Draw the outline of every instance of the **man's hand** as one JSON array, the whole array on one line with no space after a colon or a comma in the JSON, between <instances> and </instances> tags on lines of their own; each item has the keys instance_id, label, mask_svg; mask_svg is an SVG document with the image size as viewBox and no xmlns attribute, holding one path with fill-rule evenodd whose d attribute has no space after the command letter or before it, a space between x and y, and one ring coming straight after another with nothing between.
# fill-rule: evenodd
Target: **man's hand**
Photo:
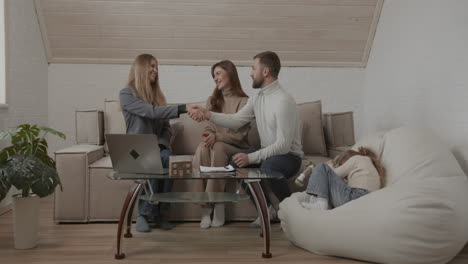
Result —
<instances>
[{"instance_id":1,"label":"man's hand","mask_svg":"<svg viewBox=\"0 0 468 264\"><path fill-rule=\"evenodd\" d=\"M198 106L189 106L188 109L188 115L194 120L198 122L203 122L201 121L209 120L211 116L211 112L210 112L206 109L204 107Z\"/></svg>"},{"instance_id":2,"label":"man's hand","mask_svg":"<svg viewBox=\"0 0 468 264\"><path fill-rule=\"evenodd\" d=\"M210 149L212 149L214 145L216 142L216 135L212 132L204 132L202 135L202 139L205 144L204 146Z\"/></svg>"},{"instance_id":3,"label":"man's hand","mask_svg":"<svg viewBox=\"0 0 468 264\"><path fill-rule=\"evenodd\" d=\"M232 159L237 166L240 167L245 167L249 165L250 163L249 159L247 154L243 153L236 153L232 158Z\"/></svg>"}]
</instances>

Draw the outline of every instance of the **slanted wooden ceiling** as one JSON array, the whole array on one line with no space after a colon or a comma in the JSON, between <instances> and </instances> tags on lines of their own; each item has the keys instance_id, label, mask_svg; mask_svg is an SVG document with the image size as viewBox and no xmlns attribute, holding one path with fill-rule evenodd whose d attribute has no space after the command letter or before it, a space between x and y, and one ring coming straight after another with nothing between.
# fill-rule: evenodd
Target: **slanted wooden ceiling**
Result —
<instances>
[{"instance_id":1,"label":"slanted wooden ceiling","mask_svg":"<svg viewBox=\"0 0 468 264\"><path fill-rule=\"evenodd\" d=\"M334 66L365 67L369 55L383 2L383 0L34 0L49 62L54 63L131 63L135 56L142 53L150 53L156 56L161 64L200 65L209 65L222 59L231 59L239 65L250 65L254 55L261 51L270 50L276 51L280 55L283 65L296 66Z\"/></svg>"}]
</instances>

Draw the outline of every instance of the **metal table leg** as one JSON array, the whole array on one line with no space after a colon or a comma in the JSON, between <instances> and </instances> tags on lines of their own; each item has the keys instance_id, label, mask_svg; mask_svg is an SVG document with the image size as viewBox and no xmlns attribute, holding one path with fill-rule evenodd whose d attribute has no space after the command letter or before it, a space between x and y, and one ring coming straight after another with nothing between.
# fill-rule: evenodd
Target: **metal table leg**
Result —
<instances>
[{"instance_id":1,"label":"metal table leg","mask_svg":"<svg viewBox=\"0 0 468 264\"><path fill-rule=\"evenodd\" d=\"M260 180L245 180L253 196L256 203L257 211L259 212L262 224L262 232L264 240L265 252L261 253L263 258L271 258L272 256L270 249L270 222L267 205L265 197L262 189L260 185Z\"/></svg>"},{"instance_id":2,"label":"metal table leg","mask_svg":"<svg viewBox=\"0 0 468 264\"><path fill-rule=\"evenodd\" d=\"M125 258L125 254L121 252L121 240L124 226L126 221L129 221L130 223L127 223L127 232L126 237L130 237L132 236L129 229L131 225L131 211L133 211L133 207L143 184L138 182L132 185L128 193L124 202L119 220L118 228L117 233L117 251L115 255L115 259L121 259Z\"/></svg>"},{"instance_id":3,"label":"metal table leg","mask_svg":"<svg viewBox=\"0 0 468 264\"><path fill-rule=\"evenodd\" d=\"M141 185L140 188L134 192L132 197L131 198L129 209L127 213L127 229L125 234L124 235L125 238L131 238L132 236L131 229L132 221L132 217L134 209L134 207L138 198L140 195L141 189Z\"/></svg>"}]
</instances>

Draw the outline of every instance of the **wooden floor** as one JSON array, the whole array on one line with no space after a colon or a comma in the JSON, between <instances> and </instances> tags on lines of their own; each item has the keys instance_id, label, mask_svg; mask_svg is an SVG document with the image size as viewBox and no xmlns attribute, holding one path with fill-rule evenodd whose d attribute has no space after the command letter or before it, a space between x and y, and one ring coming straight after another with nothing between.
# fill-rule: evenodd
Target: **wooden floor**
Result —
<instances>
[{"instance_id":1,"label":"wooden floor","mask_svg":"<svg viewBox=\"0 0 468 264\"><path fill-rule=\"evenodd\" d=\"M157 229L145 234L134 232L134 238L124 239L124 252L127 257L123 260L114 260L116 224L69 224L55 225L52 220L52 198L43 198L41 204L39 244L37 248L28 250L13 250L12 212L0 216L0 255L1 263L29 263L40 264L44 263L70 264L87 263L91 264L122 263L187 263L196 264L217 263L224 264L280 263L297 264L302 263L347 264L363 262L346 259L316 255L292 245L285 237L277 223L272 226L272 259L264 259L260 257L263 247L263 241L258 235L259 230L247 227L248 223L231 223L222 228L202 230L197 223L177 223L176 228L170 231L162 231ZM468 263L468 245L451 263Z\"/></svg>"}]
</instances>

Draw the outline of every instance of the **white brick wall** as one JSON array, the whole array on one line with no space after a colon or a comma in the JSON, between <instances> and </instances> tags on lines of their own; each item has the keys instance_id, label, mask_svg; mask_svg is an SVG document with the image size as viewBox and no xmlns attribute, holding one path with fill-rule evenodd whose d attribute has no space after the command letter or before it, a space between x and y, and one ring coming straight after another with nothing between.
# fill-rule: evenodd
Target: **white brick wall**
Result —
<instances>
[{"instance_id":1,"label":"white brick wall","mask_svg":"<svg viewBox=\"0 0 468 264\"><path fill-rule=\"evenodd\" d=\"M8 50L7 50L8 62L7 69L8 109L0 109L0 116L2 119L0 126L3 129L14 127L23 123L35 123L47 125L48 119L47 105L48 101L47 91L48 81L47 70L48 64L46 59L35 11L33 1L27 0L10 1L7 6L7 40Z\"/></svg>"},{"instance_id":2,"label":"white brick wall","mask_svg":"<svg viewBox=\"0 0 468 264\"><path fill-rule=\"evenodd\" d=\"M9 107L6 109L0 109L0 130L11 128L23 123L34 123L43 125L47 125L48 121L48 117L47 106L48 102L47 89L48 83L47 68L48 66L41 37L33 3L31 0L9 0L7 7L7 43L8 47L7 54L8 59L7 72L7 86L9 97L7 98ZM9 197L0 202L0 212L10 201ZM0 142L0 148L5 147L8 142Z\"/></svg>"},{"instance_id":3,"label":"white brick wall","mask_svg":"<svg viewBox=\"0 0 468 264\"><path fill-rule=\"evenodd\" d=\"M468 48L468 17L466 13L468 9L468 1L456 0L443 1L439 0L393 0L385 1L367 69L364 93L364 133L406 125L415 124L423 125L432 130L451 147L466 174L468 171Z\"/></svg>"}]
</instances>

